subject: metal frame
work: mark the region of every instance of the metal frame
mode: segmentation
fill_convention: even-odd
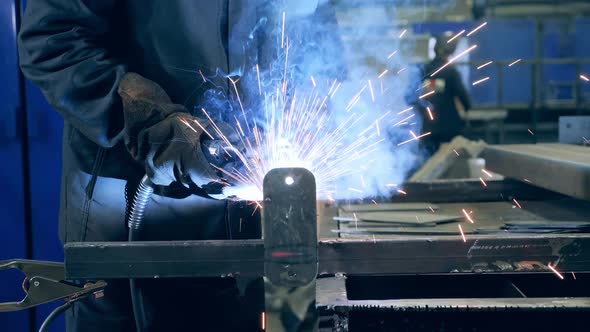
[[[535,235],[503,236],[480,235],[470,237],[465,243],[457,236],[441,236],[417,238],[345,240],[325,240],[319,242],[319,275],[340,273],[350,275],[472,273],[551,272],[547,265],[559,261],[558,270],[578,272],[590,271],[590,237],[586,235]],[[65,247],[66,279],[146,278],[163,277],[249,276],[262,276],[264,271],[264,248],[262,240],[245,240],[227,241],[138,242],[69,243]]]

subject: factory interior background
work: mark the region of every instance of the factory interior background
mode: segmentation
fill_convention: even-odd
[[[467,124],[460,135],[472,142],[483,141],[488,144],[519,144],[558,143],[588,145],[590,136],[590,2],[570,0],[553,1],[539,0],[368,1],[334,0],[340,32],[345,49],[363,47],[376,41],[387,45],[388,40],[398,45],[408,61],[408,69],[431,61],[436,36],[448,32],[456,34],[464,30],[456,55],[477,43],[477,52],[469,52],[455,63],[471,99],[472,106],[465,118]],[[2,193],[0,203],[0,259],[21,258],[52,261],[64,261],[63,250],[58,238],[58,218],[61,171],[62,118],[48,104],[39,90],[20,73],[16,45],[21,12],[26,5],[26,0],[2,0],[0,4],[0,73],[2,80],[0,115],[0,149]],[[35,331],[56,304],[46,304],[33,309],[11,313],[0,313],[0,331]],[[22,290],[17,286],[23,276],[16,271],[0,271],[0,303],[22,297]],[[360,29],[370,31],[371,38],[356,40],[354,31]],[[366,56],[365,63],[370,67],[380,68],[378,57]],[[64,330],[63,317],[50,330],[56,332]],[[466,34],[484,23],[482,29],[470,37]],[[357,19],[360,15],[373,18],[369,21]],[[478,178],[467,171],[461,176]],[[402,68],[387,68],[396,72]],[[383,53],[391,50],[384,47]]]

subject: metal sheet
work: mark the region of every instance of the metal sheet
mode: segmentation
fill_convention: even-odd
[[[455,311],[480,311],[500,309],[505,310],[513,308],[532,310],[569,310],[590,309],[590,298],[586,297],[573,298],[569,297],[518,298],[451,298],[372,300],[349,300],[346,292],[345,278],[324,278],[317,281],[317,306],[319,310],[324,310],[340,312],[346,312],[356,310],[401,310],[410,309],[438,311],[450,310]]]
[[[319,275],[341,273],[355,275],[431,273],[512,272],[548,272],[547,263],[559,261],[558,269],[565,271],[590,271],[590,237],[586,235],[526,235],[497,237],[485,235],[470,236],[465,243],[457,236],[421,237],[403,237],[388,240],[366,239],[320,241],[319,246]],[[262,275],[264,268],[264,248],[261,240],[235,240],[228,241],[137,242],[133,243],[112,242],[96,243],[70,243],[65,246],[66,262],[66,278],[73,279],[179,277],[200,277],[209,276]]]
[[[512,145],[488,146],[484,152],[487,168],[493,171],[518,180],[526,180],[537,186],[581,199],[590,200],[590,148],[586,147],[561,144],[539,144],[535,145]]]

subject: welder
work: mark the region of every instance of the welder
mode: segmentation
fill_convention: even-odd
[[[253,57],[244,45],[252,45],[251,33],[258,22],[261,1],[51,0],[28,0],[19,36],[20,65],[26,77],[39,87],[48,101],[64,118],[62,183],[60,217],[60,238],[63,243],[75,241],[126,241],[128,232],[125,223],[131,199],[145,173],[155,186],[145,214],[141,240],[178,240],[229,239],[237,236],[231,220],[253,214],[244,207],[234,208],[225,200],[211,199],[219,193],[220,173],[210,165],[216,161],[210,154],[204,131],[212,125],[201,112],[204,107],[222,123],[234,118],[229,76],[242,73]],[[144,322],[148,331],[244,331],[260,329],[260,309],[241,298],[233,278],[141,280],[145,305]],[[75,303],[66,314],[67,331],[134,331],[136,326],[130,302],[129,283],[125,280],[110,280],[103,297],[86,299]],[[260,225],[245,218],[240,228],[240,238],[260,236]],[[227,96],[226,102],[210,103],[219,96]]]
[[[455,51],[460,39],[454,37],[453,32],[446,32],[437,36],[434,47],[435,58],[424,66],[422,73],[423,80],[421,92],[425,95],[432,91],[435,91],[420,101],[420,107],[423,118],[423,131],[432,133],[424,138],[423,143],[430,153],[436,152],[442,143],[448,142],[461,133],[465,125],[465,121],[462,116],[471,108],[470,98],[461,78],[460,74],[454,64],[447,64]]]

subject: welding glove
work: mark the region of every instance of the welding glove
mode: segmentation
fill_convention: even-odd
[[[220,194],[225,182],[220,178],[224,177],[220,169],[232,168],[237,161],[233,155],[221,151],[224,146],[213,124],[208,120],[191,116],[184,106],[172,103],[171,99],[159,85],[135,73],[127,73],[121,80],[118,91],[122,99],[125,125],[125,144],[133,158],[144,163],[147,174],[154,184],[166,186],[176,181],[188,186],[196,185],[209,194]],[[217,123],[218,128],[239,147],[239,136],[227,124]]]

